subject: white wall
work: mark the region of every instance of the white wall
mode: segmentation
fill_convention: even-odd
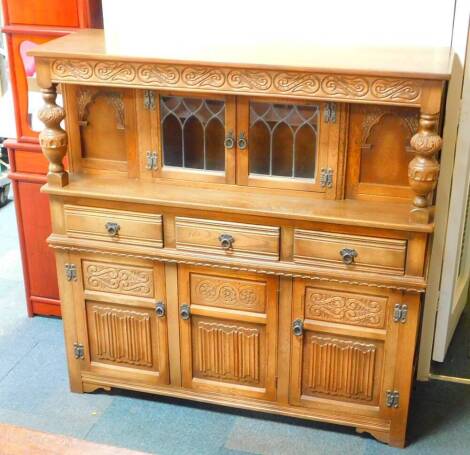
[[[301,43],[305,45],[313,43],[324,45],[445,47],[450,46],[453,18],[454,0],[331,0],[324,1],[302,0],[277,1],[273,0],[238,0],[234,2],[225,2],[221,0],[175,0],[171,2],[151,0],[103,0],[105,30],[108,51],[166,58],[184,58],[189,55],[193,57],[237,46],[249,45],[254,42],[259,45],[283,43],[284,48]]]

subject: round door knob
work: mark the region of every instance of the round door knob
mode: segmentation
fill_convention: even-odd
[[[295,336],[299,336],[303,335],[303,321],[300,319],[296,319],[298,320],[293,321],[292,327],[293,333]]]
[[[105,225],[105,227],[109,235],[113,237],[118,235],[120,229],[120,225],[118,223],[112,222],[107,222]]]
[[[340,254],[342,258],[343,263],[347,265],[351,265],[354,261],[358,254],[356,250],[347,248],[342,248],[344,249],[340,250]]]
[[[166,312],[165,310],[165,306],[163,302],[157,302],[156,307],[156,313],[157,317],[164,317]]]
[[[190,309],[189,305],[185,304],[182,304],[180,308],[180,315],[183,320],[188,320],[190,317]]]
[[[228,250],[231,249],[235,240],[233,236],[229,234],[221,234],[219,237],[220,245],[224,250]]]
[[[230,149],[231,149],[234,147],[235,143],[235,139],[232,131],[229,131],[225,138],[224,143],[225,148]]]
[[[239,136],[237,144],[239,149],[242,150],[246,149],[248,144],[247,139],[245,133],[241,132]]]

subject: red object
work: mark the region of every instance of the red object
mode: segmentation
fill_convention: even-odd
[[[6,34],[10,68],[10,74],[15,112],[17,139],[6,141],[5,145],[8,149],[11,168],[10,176],[15,196],[15,204],[23,266],[28,311],[28,315],[51,315],[60,316],[60,304],[54,256],[45,241],[51,232],[50,214],[47,196],[39,192],[41,187],[45,183],[48,165],[38,143],[38,133],[31,129],[28,107],[28,77],[32,77],[35,72],[34,62],[25,54],[29,48],[52,39],[72,32],[79,28],[102,28],[101,0],[2,0],[5,25],[2,30]]]

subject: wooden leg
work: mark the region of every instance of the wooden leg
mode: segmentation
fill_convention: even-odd
[[[356,427],[356,432],[360,434],[364,433],[368,433],[369,434],[379,441],[386,444],[389,444],[390,435],[389,432],[377,430],[366,429],[358,427],[357,429]]]

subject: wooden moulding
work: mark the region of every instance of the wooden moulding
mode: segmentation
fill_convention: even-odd
[[[48,67],[51,81],[58,83],[78,83],[84,85],[97,85],[139,88],[164,89],[175,91],[212,92],[235,95],[240,94],[252,96],[273,96],[285,98],[312,99],[351,102],[413,106],[420,106],[423,98],[423,87],[430,81],[401,77],[377,77],[361,75],[310,72],[295,70],[286,71],[237,67],[203,66],[188,64],[169,64],[96,60],[68,58],[40,59]],[[434,84],[442,85],[437,79]]]

